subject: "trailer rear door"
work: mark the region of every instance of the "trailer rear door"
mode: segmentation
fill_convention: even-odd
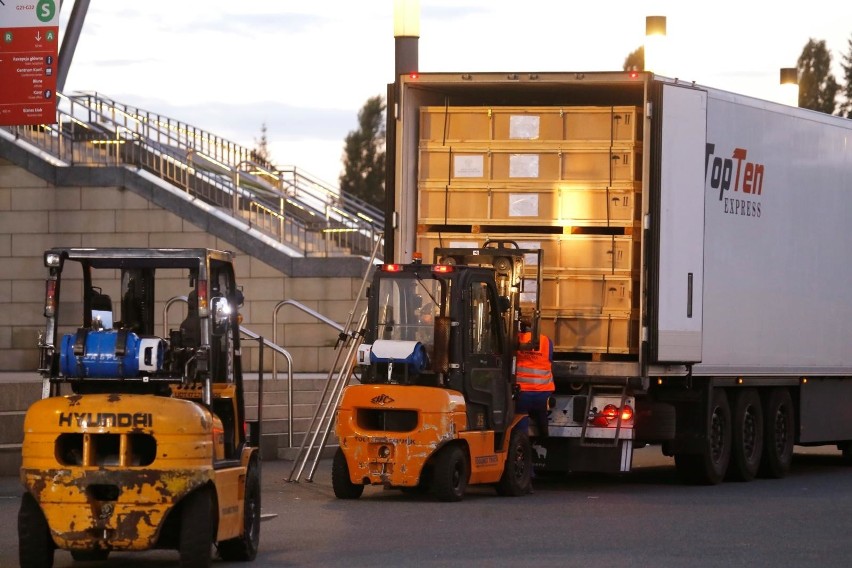
[[[662,362],[700,362],[702,357],[702,311],[704,216],[704,163],[706,136],[707,95],[704,90],[665,84],[662,96],[659,235],[659,268],[657,297],[658,307],[655,348],[656,360]]]

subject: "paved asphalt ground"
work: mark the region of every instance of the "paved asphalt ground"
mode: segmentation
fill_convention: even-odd
[[[261,550],[252,567],[335,566],[346,567],[418,566],[475,567],[512,566],[551,567],[788,567],[845,567],[852,566],[852,468],[841,466],[839,452],[832,448],[796,448],[793,472],[784,480],[758,480],[748,483],[727,482],[713,488],[680,485],[671,460],[662,456],[655,446],[636,451],[633,473],[620,476],[578,475],[538,478],[534,495],[517,498],[498,498],[491,488],[472,488],[462,503],[442,503],[369,487],[358,501],[336,501],[330,485],[330,460],[321,461],[313,482],[287,483],[292,461],[265,462],[263,474],[263,513],[270,518],[262,524]],[[0,568],[17,566],[16,517],[21,489],[16,478],[0,478]],[[55,567],[159,568],[178,565],[175,551],[156,551],[136,554],[116,553],[105,563],[74,563],[67,551],[57,553]],[[247,565],[214,560],[213,567]]]

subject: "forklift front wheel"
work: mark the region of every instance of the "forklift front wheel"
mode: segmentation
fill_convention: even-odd
[[[511,435],[503,473],[496,489],[498,494],[502,496],[518,496],[528,494],[531,488],[532,466],[532,452],[531,445],[528,435],[519,428],[515,428]]]

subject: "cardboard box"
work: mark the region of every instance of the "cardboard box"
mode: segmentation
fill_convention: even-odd
[[[534,141],[554,143],[565,142],[642,142],[642,119],[639,107],[625,106],[550,106],[502,107],[430,106],[421,108],[420,127],[421,141],[449,145],[460,143],[523,141]]]
[[[628,313],[595,315],[591,314],[561,314],[542,310],[541,331],[553,341],[554,351],[571,352],[625,354],[638,352],[638,321]]]
[[[458,248],[464,247],[475,248],[481,247],[487,239],[513,240],[521,249],[541,249],[543,253],[543,274],[565,276],[593,276],[609,274],[623,276],[632,276],[639,258],[639,242],[629,235],[604,236],[600,235],[561,235],[510,233],[493,233],[425,232],[417,235],[417,250],[423,253],[424,262],[428,263],[433,261],[433,251],[435,247]],[[536,259],[532,256],[528,259],[529,267],[527,274],[535,274],[534,263]]]
[[[634,281],[630,276],[614,275],[584,275],[544,274],[542,279],[541,300],[541,308],[558,313],[567,313],[601,314],[616,312],[622,313],[630,312],[633,307],[633,297]],[[533,306],[535,301],[536,281],[533,277],[525,281],[522,297],[522,305]]]
[[[603,183],[635,182],[641,180],[641,153],[636,146],[576,146],[568,148],[545,148],[540,145],[530,145],[528,150],[495,146],[488,148],[466,146],[440,147],[423,145],[420,150],[418,181],[451,183],[474,181],[491,181],[501,183],[538,182],[557,182],[561,181]]]

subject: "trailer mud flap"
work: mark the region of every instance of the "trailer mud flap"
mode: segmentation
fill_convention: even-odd
[[[533,464],[536,469],[557,472],[587,472],[618,473],[632,471],[633,440],[622,440],[614,446],[597,446],[581,445],[578,439],[554,438],[533,441]]]

